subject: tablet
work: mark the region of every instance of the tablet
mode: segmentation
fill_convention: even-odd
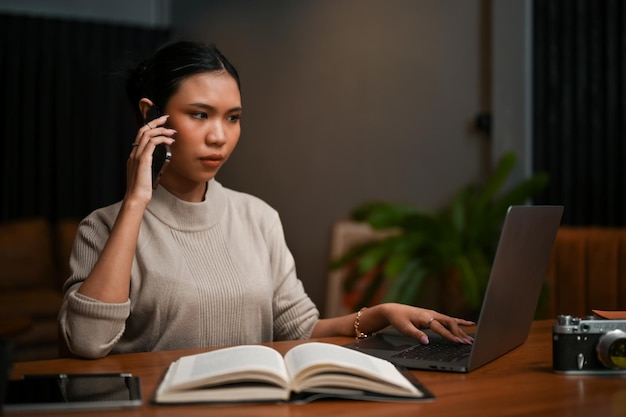
[[[42,375],[27,375],[18,380],[8,380],[3,411],[7,413],[12,412],[53,411],[116,409],[141,406],[142,402],[140,379],[129,374],[121,374],[64,374]]]

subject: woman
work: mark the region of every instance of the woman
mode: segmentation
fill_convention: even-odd
[[[73,272],[65,285],[65,297],[59,320],[64,341],[72,354],[89,358],[103,357],[107,354],[267,342],[277,340],[356,334],[362,336],[390,325],[424,343],[429,343],[420,327],[429,327],[451,340],[463,343],[473,342],[460,327],[473,323],[428,310],[397,304],[383,304],[342,317],[320,320],[319,313],[296,276],[294,261],[286,245],[279,216],[272,208],[257,198],[225,188],[215,180],[215,175],[230,156],[240,138],[242,109],[239,77],[236,70],[215,47],[193,42],[177,42],[164,47],[134,71],[127,84],[127,93],[141,123],[127,163],[127,189],[122,201],[95,211],[81,222],[70,263]],[[172,158],[156,189],[152,187],[151,167],[153,150],[159,143],[171,147]],[[163,115],[152,120],[147,116],[156,111]]]

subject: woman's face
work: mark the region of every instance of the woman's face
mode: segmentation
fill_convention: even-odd
[[[171,147],[172,156],[170,164],[161,179],[161,185],[174,194],[189,201],[200,201],[204,198],[205,183],[213,178],[232,153],[239,139],[241,130],[240,119],[242,111],[240,91],[234,78],[226,72],[209,72],[192,75],[183,81],[178,90],[169,100],[164,112],[169,115],[166,126],[176,130],[175,141]]]

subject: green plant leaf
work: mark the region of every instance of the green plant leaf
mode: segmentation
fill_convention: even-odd
[[[476,275],[467,257],[462,255],[457,259],[455,263],[460,270],[464,291],[468,305],[472,308],[477,308],[480,304],[482,300],[482,296]]]
[[[358,260],[357,264],[357,268],[358,272],[364,274],[381,264],[383,260],[386,256],[388,252],[388,250],[385,246],[379,245],[380,246],[372,245],[369,249],[362,254]]]
[[[508,206],[522,204],[541,191],[548,185],[549,179],[548,175],[545,173],[538,173],[524,180],[513,187],[501,196],[493,203],[496,210],[505,212]]]
[[[379,243],[375,241],[371,241],[358,245],[357,245],[352,248],[344,254],[335,259],[330,261],[329,269],[333,270],[341,268],[359,259],[362,255],[368,251],[373,247],[379,246]]]
[[[508,152],[503,155],[497,165],[496,169],[487,181],[482,189],[482,191],[479,195],[474,208],[477,211],[482,211],[488,204],[495,197],[502,187],[513,168],[515,164],[516,160],[515,154],[512,152]]]
[[[408,263],[401,273],[390,279],[389,285],[386,293],[383,298],[383,301],[405,302],[406,299],[413,297],[416,290],[421,284],[429,272],[424,266],[419,259],[414,259]],[[413,288],[412,294],[408,298],[407,296],[409,288]]]
[[[388,258],[384,266],[383,275],[387,278],[391,278],[396,277],[400,275],[412,258],[411,253],[405,252],[400,252],[392,255]]]
[[[414,209],[407,205],[382,202],[371,202],[362,205],[353,210],[351,214],[351,218],[357,221],[366,222],[376,229],[392,229],[396,227],[400,227],[405,221],[406,217],[414,213]]]

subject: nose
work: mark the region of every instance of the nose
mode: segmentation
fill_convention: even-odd
[[[216,122],[211,124],[206,134],[205,139],[206,144],[210,146],[222,146],[226,141],[226,132],[224,128],[221,123],[216,121]]]

